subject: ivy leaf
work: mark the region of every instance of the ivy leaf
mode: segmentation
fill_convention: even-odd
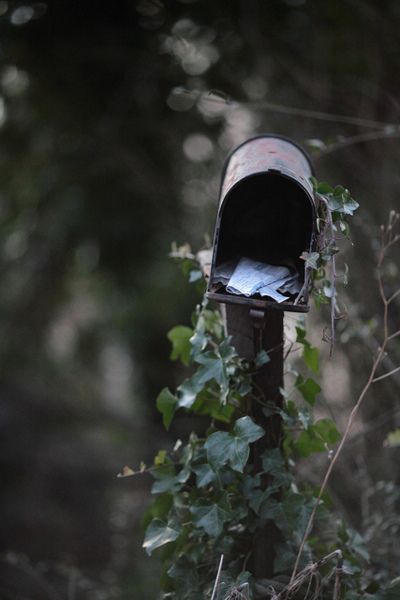
[[[204,349],[207,345],[208,341],[208,337],[205,332],[205,331],[197,327],[194,333],[190,339],[191,349],[191,356],[195,359]]]
[[[211,537],[218,537],[222,532],[224,523],[229,516],[228,512],[224,510],[216,504],[209,506],[194,506],[190,508],[190,510],[194,517],[194,522],[196,526],[201,528]]]
[[[265,433],[264,429],[254,423],[252,419],[248,416],[244,416],[236,421],[234,428],[234,432],[237,437],[249,443],[253,442],[261,438]]]
[[[352,216],[354,212],[358,209],[359,205],[351,196],[348,190],[347,190],[341,186],[337,186],[335,189],[333,194],[328,194],[326,197],[329,209],[333,212],[336,212]]]
[[[226,423],[230,423],[232,416],[235,411],[234,405],[228,403],[222,404],[220,397],[216,397],[215,393],[210,393],[211,390],[207,387],[204,387],[198,394],[195,402],[192,407],[192,411],[196,414],[201,415],[207,415],[216,420]]]
[[[306,339],[306,332],[304,328],[304,327],[298,325],[297,327],[296,325],[296,342],[302,344],[308,344],[307,340]]]
[[[203,276],[201,271],[197,269],[193,269],[195,270],[191,270],[189,276],[189,283],[193,283],[201,279],[202,279]]]
[[[270,362],[270,358],[268,354],[265,350],[262,350],[256,355],[255,360],[255,366],[258,368],[269,362]]]
[[[223,338],[225,339],[219,345],[219,353],[222,359],[226,361],[238,355],[235,349],[230,343],[230,337],[227,338]]]
[[[331,195],[326,198],[329,210],[333,212],[339,212],[339,213],[343,212],[343,203],[340,198]]]
[[[170,391],[166,386],[160,393],[157,398],[156,402],[156,406],[159,412],[162,414],[164,427],[168,430],[174,415],[176,409],[177,403],[177,398]]]
[[[318,183],[317,184],[316,191],[321,194],[326,195],[324,194],[329,194],[333,193],[334,190],[333,189],[327,182],[320,182]]]
[[[154,498],[151,508],[151,513],[153,517],[161,520],[166,519],[170,509],[171,509],[173,502],[173,496],[169,494],[161,494]]]
[[[300,375],[296,381],[296,387],[302,395],[305,401],[312,406],[314,405],[317,394],[321,392],[321,387],[312,379],[308,377],[305,381]]]
[[[248,415],[237,420],[234,427],[233,435],[226,432],[215,432],[209,436],[205,444],[208,461],[216,471],[225,464],[229,463],[232,469],[242,473],[249,457],[249,443],[253,442],[263,436],[265,432],[262,428],[255,424]]]
[[[318,263],[320,256],[321,255],[317,252],[303,252],[300,257],[302,259],[305,261],[305,266],[308,268],[316,270],[318,269]]]
[[[249,394],[252,389],[252,385],[250,380],[251,379],[247,378],[239,382],[239,386],[237,390],[238,394],[242,397],[243,397]]]
[[[282,502],[283,513],[284,513],[287,525],[287,530],[293,534],[294,532],[301,538],[307,525],[315,500],[313,499],[309,500],[302,494],[288,492]]]
[[[203,384],[213,379],[222,387],[227,385],[227,378],[224,363],[222,359],[211,352],[206,352],[196,358],[196,362],[202,365],[202,366],[196,374],[198,382]]]
[[[301,457],[307,457],[315,453],[323,452],[327,449],[324,441],[318,437],[310,427],[309,429],[302,432],[297,440],[294,445],[298,452]]]
[[[174,541],[178,538],[179,532],[176,527],[172,527],[160,519],[153,519],[147,528],[143,545],[148,555],[151,555],[153,551],[157,548]]]
[[[184,365],[188,365],[190,360],[191,345],[190,340],[193,335],[193,330],[188,327],[179,325],[173,328],[168,332],[167,337],[172,344],[172,351],[170,357],[173,361],[174,360],[180,359]]]
[[[134,476],[137,472],[135,472],[132,468],[127,465],[125,465],[117,475],[117,478],[122,478]]]
[[[202,464],[197,466],[193,467],[193,471],[195,472],[196,476],[196,483],[198,488],[204,487],[215,480],[216,476],[214,471],[211,468],[209,464]]]
[[[272,498],[267,498],[261,505],[259,509],[259,514],[261,518],[271,520],[275,522],[280,528],[283,520],[283,512],[281,503],[276,500]]]
[[[185,467],[177,474],[173,465],[169,464],[166,464],[154,470],[153,475],[156,480],[153,484],[151,491],[152,494],[158,494],[166,492],[174,493],[180,490],[182,486],[188,479],[190,475],[190,470]]]
[[[229,462],[232,469],[242,473],[246,464],[248,460],[250,451],[248,442],[245,440],[238,437],[233,437],[229,446]]]
[[[231,444],[232,436],[226,432],[217,431],[211,434],[207,439],[204,445],[207,452],[207,459],[213,468],[217,470],[224,465],[228,461],[230,445]]]
[[[185,408],[187,409],[191,408],[195,401],[198,394],[202,388],[202,384],[198,382],[197,373],[191,378],[186,380],[177,388],[178,394],[177,406],[181,408]]]
[[[330,419],[321,419],[314,424],[314,430],[325,442],[329,444],[333,444],[340,440],[341,436],[336,427],[335,423]]]
[[[326,297],[330,299],[331,299],[336,296],[336,292],[335,287],[334,287],[330,284],[332,283],[327,281],[323,287],[323,292]]]
[[[306,343],[303,350],[303,357],[308,368],[315,373],[318,373],[319,369],[319,358],[318,349]]]
[[[358,209],[359,205],[359,203],[352,198],[350,197],[349,199],[345,201],[343,209],[343,212],[348,215],[352,216],[354,212]]]
[[[155,457],[154,460],[154,465],[157,466],[165,465],[166,461],[167,454],[165,450],[159,450],[159,451]]]
[[[281,452],[279,448],[274,448],[272,449],[267,449],[261,456],[262,460],[262,464],[263,470],[267,473],[275,474],[280,472],[284,467],[284,460]]]
[[[275,491],[274,488],[281,488],[290,485],[291,481],[291,476],[285,467],[285,462],[281,451],[280,448],[268,449],[261,455],[263,471],[270,474],[273,476],[273,481],[269,488],[271,492]]]
[[[350,230],[349,226],[347,222],[343,220],[340,220],[339,222],[339,226],[340,230],[344,235],[348,237],[349,235]]]
[[[312,422],[312,414],[306,409],[304,410],[299,410],[298,413],[298,418],[303,427],[303,428],[307,430]]]
[[[248,498],[249,502],[249,505],[255,513],[259,515],[265,505],[269,500],[270,497],[276,490],[274,486],[268,486],[268,488],[264,490],[258,489],[254,490]]]
[[[314,424],[309,426],[309,428],[301,433],[294,445],[301,456],[306,457],[314,453],[326,451],[328,445],[333,444],[338,441],[341,437],[333,421],[329,419],[321,419]]]

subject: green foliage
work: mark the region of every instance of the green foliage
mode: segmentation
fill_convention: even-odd
[[[163,417],[163,421],[164,427],[168,430],[172,420],[175,411],[176,403],[177,402],[176,397],[172,394],[168,388],[164,388],[160,393],[156,401],[156,405],[158,410],[162,413]]]
[[[350,232],[348,217],[353,216],[359,205],[352,197],[349,191],[342,186],[331,187],[327,182],[318,182],[316,178],[312,176],[311,180],[317,202],[317,240],[316,249],[311,252],[303,252],[302,257],[305,261],[306,267],[310,272],[313,285],[313,294],[316,305],[331,303],[333,312],[337,302],[336,281],[338,277],[336,270],[335,259],[338,252],[338,239],[343,236],[349,238]],[[341,278],[345,285],[348,281],[348,267],[344,264],[344,271]]]
[[[162,580],[164,598],[191,599],[210,597],[220,556],[224,555],[223,575],[220,590],[224,598],[233,597],[241,585],[249,585],[251,593],[258,589],[250,570],[253,551],[253,538],[258,530],[272,526],[278,534],[274,542],[274,576],[289,577],[318,495],[318,491],[296,481],[294,472],[297,461],[322,452],[327,453],[341,439],[335,423],[329,418],[314,419],[313,412],[322,389],[314,377],[319,373],[319,351],[309,342],[303,321],[297,321],[295,345],[302,350],[302,373],[295,372],[294,388],[290,394],[282,390],[284,401],[281,408],[263,399],[252,383],[253,372],[270,361],[267,351],[261,351],[251,363],[240,358],[224,334],[220,313],[211,310],[205,299],[193,316],[192,328],[180,326],[174,328],[167,334],[172,346],[171,358],[192,367],[192,373],[173,393],[165,387],[156,400],[167,430],[178,410],[209,418],[203,435],[192,434],[186,444],[179,441],[171,452],[159,451],[151,470],[155,480],[152,489],[155,499],[148,516],[144,547],[149,554],[155,551],[160,553],[164,569]],[[340,546],[344,557],[344,573],[351,574],[344,587],[344,598],[352,600],[370,597],[374,600],[391,600],[399,590],[397,581],[384,589],[371,585],[368,589],[361,582],[361,564],[370,558],[358,533],[341,523],[334,534],[329,509],[330,500],[324,493],[316,537],[308,540],[300,567],[313,558],[312,551],[326,554]],[[314,281],[322,281],[318,292],[323,300],[333,302],[336,297],[335,282],[326,280],[325,270],[337,251],[333,232],[339,231],[348,235],[347,217],[359,206],[341,186],[334,187],[312,180],[316,193],[322,198],[319,215],[320,239],[317,251],[303,255],[307,267],[314,271]],[[257,446],[266,437],[266,431],[250,415],[248,408],[258,402],[266,418],[280,419],[285,432],[282,447]],[[174,257],[182,259],[183,269],[191,282],[198,281],[196,266],[186,247],[175,249]],[[332,599],[333,581],[329,577],[320,590],[320,599]],[[323,235],[329,222],[331,235]],[[258,456],[256,469],[252,456]],[[318,530],[326,533],[318,539]]]
[[[303,346],[303,355],[304,361],[306,365],[309,369],[315,373],[318,373],[319,369],[319,356],[318,349],[312,346],[310,342],[306,338],[306,333],[303,324],[298,324],[296,328],[296,342]]]
[[[313,492],[298,489],[288,463],[293,465],[296,457],[324,451],[339,438],[332,421],[322,419],[314,423],[309,410],[316,402],[321,387],[311,378],[298,375],[295,387],[298,392],[299,403],[287,398],[279,414],[287,429],[284,451],[278,448],[265,449],[261,456],[261,471],[255,472],[250,456],[253,444],[264,437],[265,432],[247,413],[249,403],[262,402],[251,384],[253,371],[270,360],[265,350],[258,354],[253,365],[241,359],[224,335],[220,315],[203,302],[193,317],[193,329],[174,328],[168,336],[173,346],[173,356],[191,364],[196,369],[177,389],[175,394],[166,388],[158,395],[157,405],[167,429],[178,410],[208,417],[210,425],[203,436],[192,434],[186,444],[180,443],[170,452],[159,452],[151,469],[155,480],[152,489],[155,499],[149,513],[144,546],[149,555],[157,550],[161,555],[164,567],[162,582],[165,595],[172,594],[176,598],[203,598],[211,589],[220,555],[224,554],[224,582],[231,581],[232,589],[240,581],[248,581],[252,588],[252,578],[244,567],[251,556],[254,532],[269,523],[276,527],[280,537],[275,564],[276,573],[288,573],[295,559],[297,547],[303,534],[315,500]],[[318,369],[318,352],[307,339],[304,327],[299,325],[297,334],[299,345],[303,347],[305,368],[312,372]],[[265,414],[276,415],[276,408],[264,401]]]
[[[170,330],[167,336],[172,344],[172,351],[170,357],[173,361],[179,359],[183,364],[187,365],[189,364],[191,347],[190,343],[190,339],[193,334],[193,330],[191,328],[183,326],[176,326]]]

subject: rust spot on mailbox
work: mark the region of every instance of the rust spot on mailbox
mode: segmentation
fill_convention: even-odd
[[[248,140],[236,148],[227,159],[223,172],[213,246],[213,255],[207,293],[208,298],[224,303],[244,304],[252,308],[270,308],[288,311],[308,312],[308,273],[301,255],[304,251],[311,252],[315,246],[316,228],[316,212],[314,195],[310,180],[313,170],[310,160],[304,151],[295,143],[283,137],[272,135],[262,135]],[[249,297],[228,293],[222,284],[216,282],[215,272],[218,267],[229,261],[238,260],[245,257],[271,265],[289,265],[298,274],[302,291],[301,295],[288,295],[287,300],[280,303],[257,293]]]

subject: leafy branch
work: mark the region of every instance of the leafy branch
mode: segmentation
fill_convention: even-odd
[[[331,309],[329,343],[330,341],[330,355],[332,355],[335,341],[335,321],[340,313],[338,306],[336,284],[337,279],[336,256],[339,250],[337,242],[339,235],[349,238],[350,229],[347,218],[353,215],[359,205],[352,197],[347,189],[342,186],[337,186],[333,188],[325,182],[318,182],[315,178],[311,179],[318,204],[317,228],[318,232],[316,249],[311,252],[303,252],[302,257],[305,261],[306,271],[311,272],[311,278],[314,298],[317,305],[330,303]],[[347,284],[347,264],[343,280]]]

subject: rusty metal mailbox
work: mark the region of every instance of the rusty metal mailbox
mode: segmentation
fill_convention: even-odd
[[[283,137],[272,135],[262,135],[248,140],[236,148],[227,159],[223,172],[213,246],[213,254],[207,292],[208,298],[224,303],[247,305],[251,308],[262,309],[272,308],[286,311],[305,312],[309,310],[308,301],[309,287],[305,261],[301,257],[302,253],[312,251],[315,245],[316,229],[316,207],[310,177],[313,173],[313,168],[307,155],[297,144]],[[219,271],[227,265],[243,264],[244,260],[246,264],[267,265],[286,267],[297,287],[288,285],[289,291],[279,290],[278,301],[261,287],[250,294],[237,291],[230,293],[228,284],[219,277]]]

